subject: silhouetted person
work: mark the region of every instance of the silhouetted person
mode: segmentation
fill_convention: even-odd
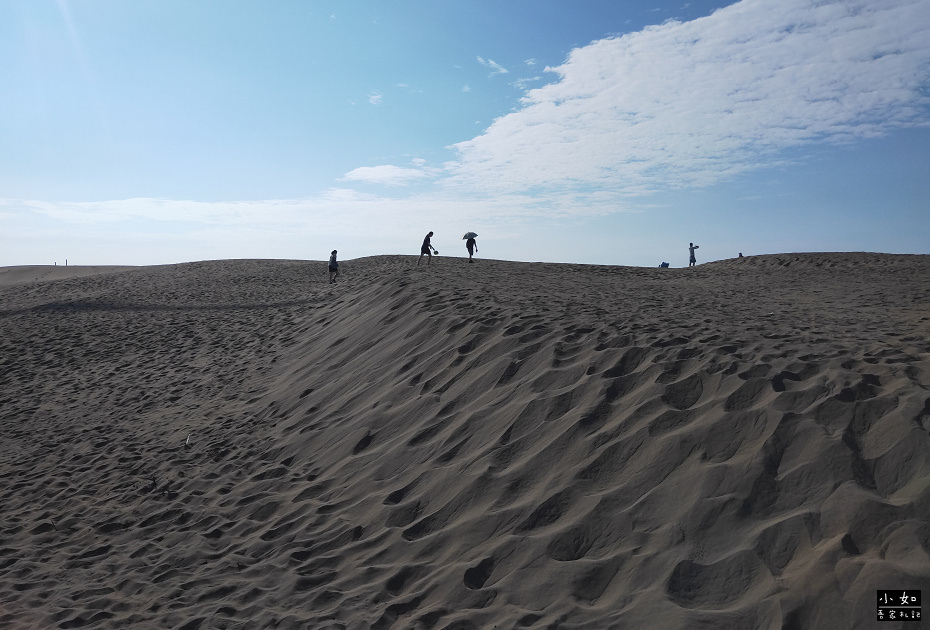
[[[469,263],[473,263],[472,257],[474,253],[477,249],[476,241],[474,237],[470,237],[466,242],[466,247],[468,251],[469,255]]]
[[[338,269],[337,254],[337,250],[333,250],[330,257],[329,262],[329,283],[335,283],[337,277],[339,273]]]
[[[432,254],[431,250],[436,251],[431,245],[430,240],[433,235],[431,230],[426,236],[421,247],[421,252],[417,265],[419,266],[421,262],[423,254],[428,256],[428,266],[431,262],[431,258]]]
[[[696,265],[695,250],[699,248],[699,247],[690,242],[689,251],[690,255],[689,260],[689,267]]]

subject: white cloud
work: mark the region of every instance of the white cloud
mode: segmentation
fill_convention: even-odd
[[[371,105],[376,105],[376,106],[381,104],[383,99],[383,94],[376,92],[372,92],[374,93],[369,94],[368,100]]]
[[[527,77],[518,79],[512,83],[513,86],[521,90],[526,90],[531,82],[533,83],[542,79],[542,76],[535,76],[533,77]]]
[[[661,189],[705,186],[777,160],[781,151],[813,143],[837,143],[881,135],[894,128],[927,124],[930,53],[930,3],[925,0],[824,0],[744,0],[691,23],[671,22],[632,34],[601,40],[572,51],[564,64],[551,69],[560,80],[526,93],[519,110],[497,119],[482,135],[454,146],[460,156],[450,183],[489,192],[576,190],[609,190],[627,195],[648,193]]]
[[[528,58],[530,59],[526,59],[524,63],[529,66],[534,66],[537,64],[537,60],[534,58]]]
[[[466,85],[463,86],[461,91],[464,93],[472,92],[470,86],[466,84]]]
[[[488,76],[493,76],[499,74],[506,74],[510,71],[499,64],[490,59],[485,59],[479,56],[478,55],[477,60],[481,65],[483,65],[493,71]]]
[[[51,202],[32,200],[22,200],[0,199],[0,207],[37,213],[54,219],[71,223],[100,224],[136,220],[157,220],[171,222],[219,223],[234,222],[241,216],[247,213],[253,202],[230,202],[207,204],[189,201],[154,198],[133,198],[131,199],[91,202]]]
[[[342,181],[350,181],[379,184],[393,186],[405,185],[417,180],[430,177],[431,173],[423,168],[407,168],[390,165],[381,165],[372,167],[359,167],[345,174]]]
[[[624,200],[609,192],[581,195],[573,193],[555,194],[540,198],[524,194],[476,195],[440,188],[411,195],[388,195],[363,192],[348,188],[332,188],[308,198],[213,202],[151,198],[140,198],[94,202],[52,202],[0,198],[0,217],[9,222],[3,227],[15,232],[14,224],[26,215],[43,216],[87,233],[102,232],[108,224],[128,229],[135,223],[172,225],[171,230],[184,233],[201,230],[214,231],[218,229],[266,229],[284,234],[293,229],[321,232],[349,229],[376,234],[387,226],[416,226],[425,218],[438,223],[477,222],[484,224],[506,224],[528,218],[541,217],[557,218],[584,215],[602,215],[630,209]],[[407,169],[392,165],[357,169],[346,176],[344,180],[388,184],[427,178],[438,173],[440,169]],[[592,198],[598,202],[598,208],[590,208]]]

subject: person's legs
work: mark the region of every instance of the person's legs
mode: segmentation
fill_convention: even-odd
[[[428,267],[431,263],[432,252],[431,254],[431,252],[427,252],[428,260]]]

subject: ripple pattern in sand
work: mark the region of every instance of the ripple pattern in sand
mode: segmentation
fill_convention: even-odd
[[[0,624],[12,627],[315,628],[590,628],[623,627],[848,628],[871,615],[875,588],[930,588],[930,319],[925,258],[813,254],[748,258],[683,271],[440,260],[429,268],[414,268],[408,256],[347,261],[340,285],[325,285],[325,269],[290,261],[225,261],[132,270],[3,288],[0,378]],[[881,309],[865,299],[881,293]]]

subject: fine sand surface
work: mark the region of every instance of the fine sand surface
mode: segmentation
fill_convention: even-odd
[[[383,256],[344,262],[339,283],[328,285],[325,262],[238,260],[137,268],[0,287],[0,628],[343,628],[347,629],[678,628],[927,628],[927,622],[876,622],[876,589],[930,589],[930,256],[832,253],[763,255],[675,270],[439,258],[417,269],[413,256]]]
[[[121,270],[133,269],[135,267],[123,266],[68,266],[46,265],[31,265],[23,266],[0,267],[0,287],[33,282],[41,282],[95,275]]]

